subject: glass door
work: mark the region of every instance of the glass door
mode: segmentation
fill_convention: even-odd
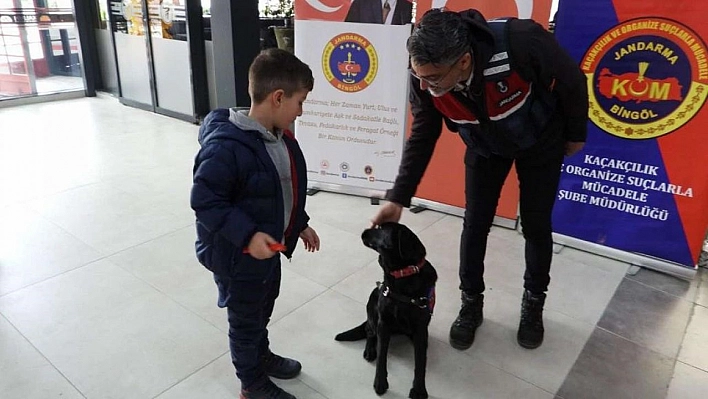
[[[71,0],[0,0],[0,100],[72,91],[84,91],[85,85],[82,74],[80,49]]]
[[[156,97],[158,112],[169,114],[173,113],[191,115],[194,107],[192,91],[190,56],[190,49],[188,41],[185,0],[148,0],[150,39],[152,47],[152,60],[154,68]]]
[[[95,13],[92,17],[93,19],[93,33],[96,39],[96,45],[100,77],[100,85],[99,89],[110,94],[117,96],[119,95],[119,88],[115,53],[112,33],[109,22],[109,9],[107,0],[95,0],[94,8]]]
[[[208,104],[208,89],[206,83],[206,61],[204,46],[201,5],[196,2],[188,6],[185,0],[109,0],[111,27],[113,31],[120,86],[120,98],[124,103],[170,116],[195,122],[204,113],[202,103]],[[195,15],[190,22],[189,14]]]
[[[142,0],[116,0],[109,2],[111,26],[114,36],[114,42],[119,75],[120,93],[121,100],[126,104],[153,111],[155,111],[152,84],[152,74],[147,47],[149,43],[146,37],[146,19]]]

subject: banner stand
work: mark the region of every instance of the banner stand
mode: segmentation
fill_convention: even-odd
[[[373,199],[384,199],[385,191],[367,189],[356,187],[313,181],[308,183],[308,190],[316,190],[312,195],[315,195],[317,191],[332,192],[330,193],[349,195]],[[446,204],[414,197],[411,202],[410,210],[415,207],[423,208],[423,210],[429,210],[443,213],[448,215],[455,216],[462,218],[464,215],[464,209],[462,208]],[[518,219],[510,219],[498,216],[494,216],[493,225],[509,229],[516,230],[519,226]]]
[[[628,252],[602,245],[564,235],[553,233],[554,253],[560,253],[565,246],[570,247],[597,255],[628,263],[631,265],[650,269],[690,281],[696,276],[697,269],[683,266],[679,264],[641,254]]]
[[[454,216],[464,217],[464,208],[424,199],[414,197],[411,202],[412,206],[416,206]],[[510,229],[515,230],[518,228],[518,219],[510,219],[499,216],[494,216],[493,225]]]
[[[328,183],[315,181],[308,182],[308,190],[314,190],[354,196],[366,198],[377,198],[382,199],[385,193],[384,191],[362,188],[358,187],[341,185],[332,183]]]
[[[557,201],[553,213],[553,226],[557,243],[589,251],[684,279],[695,278],[708,218],[708,175],[705,168],[696,168],[694,159],[686,154],[705,153],[704,127],[708,118],[708,65],[705,61],[708,50],[704,40],[708,35],[704,18],[707,2],[654,2],[646,4],[623,0],[589,2],[578,0],[564,0],[559,6],[555,33],[561,45],[576,60],[588,80],[589,116],[587,144],[579,154],[566,160],[563,166]],[[662,95],[657,95],[656,88],[663,89]],[[657,52],[654,46],[660,46],[662,53]]]

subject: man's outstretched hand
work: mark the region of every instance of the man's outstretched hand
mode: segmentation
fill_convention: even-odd
[[[372,226],[378,226],[384,223],[389,222],[399,222],[401,218],[403,206],[394,202],[388,202],[381,207],[378,212],[371,221]]]

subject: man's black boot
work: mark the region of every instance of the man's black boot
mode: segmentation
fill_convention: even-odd
[[[456,319],[453,323],[450,330],[449,340],[452,347],[459,350],[464,350],[470,348],[474,340],[476,329],[483,323],[483,294],[479,294],[469,295],[462,291],[461,298],[461,309]]]
[[[534,294],[527,290],[523,294],[522,300],[521,315],[519,328],[517,336],[517,341],[520,346],[529,349],[533,349],[537,348],[542,344],[544,336],[544,329],[542,317],[544,304],[546,297],[546,293]]]

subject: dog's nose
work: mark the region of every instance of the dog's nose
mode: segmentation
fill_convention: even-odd
[[[367,229],[363,231],[361,235],[361,239],[365,246],[368,246],[368,243],[372,241],[371,240],[372,234],[374,229]]]

